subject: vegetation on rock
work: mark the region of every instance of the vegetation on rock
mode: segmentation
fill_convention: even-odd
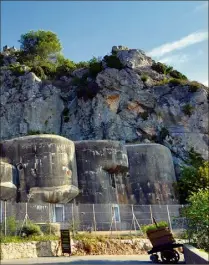
[[[179,197],[180,203],[184,204],[188,202],[189,196],[193,193],[198,192],[199,189],[209,189],[209,162],[204,160],[201,156],[201,155],[194,151],[194,149],[191,149],[189,153],[189,157],[187,161],[186,160],[187,166],[183,166],[181,169],[181,175],[178,181],[175,186],[177,193]]]
[[[194,108],[191,104],[187,103],[189,104],[185,104],[183,107],[183,111],[185,115],[191,116],[194,109]]]

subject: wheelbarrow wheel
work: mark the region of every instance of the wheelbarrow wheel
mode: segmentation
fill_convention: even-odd
[[[159,261],[159,256],[156,254],[152,254],[150,257],[150,259],[152,262],[153,263],[158,263]]]
[[[161,252],[161,259],[163,263],[168,264],[177,264],[180,258],[179,254],[176,250],[172,249],[174,250],[165,250]]]

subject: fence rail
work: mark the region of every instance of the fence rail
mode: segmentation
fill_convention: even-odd
[[[21,203],[13,203],[0,201],[0,223],[4,228],[5,234],[9,234],[9,226],[8,224],[9,218],[14,217],[19,222],[23,224],[29,220],[30,220],[36,223],[59,223],[63,226],[70,226],[79,231],[123,231],[125,230],[136,231],[140,230],[142,225],[151,224],[153,216],[158,221],[167,221],[171,230],[175,232],[180,232],[184,230],[186,225],[185,219],[180,216],[180,212],[184,205],[128,205],[122,204],[118,205],[114,204],[79,204],[77,205],[72,203],[66,204],[43,204]]]

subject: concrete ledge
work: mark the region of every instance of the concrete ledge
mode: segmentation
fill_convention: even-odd
[[[184,253],[185,263],[188,264],[209,264],[209,255],[206,253],[190,245],[186,244],[184,244],[183,249],[184,249]]]

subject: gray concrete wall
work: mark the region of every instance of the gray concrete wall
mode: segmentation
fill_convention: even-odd
[[[184,253],[185,263],[188,264],[209,264],[209,254],[205,252],[201,251],[194,247],[190,245],[186,244],[185,243],[183,247]]]
[[[124,185],[126,176],[128,171],[128,162],[127,153],[124,145],[119,142],[115,141],[110,141],[104,140],[102,141],[83,141],[75,142],[76,152],[78,179],[79,188],[81,192],[79,196],[76,199],[77,202],[84,203],[126,203],[128,202],[126,186]]]
[[[78,193],[77,171],[75,153],[75,148],[73,142],[63,137],[52,135],[37,135],[33,136],[20,137],[10,140],[3,141],[0,146],[1,152],[1,157],[9,160],[12,165],[16,167],[16,182],[19,182],[17,200],[23,202],[27,201],[34,202],[40,202],[63,203],[68,202],[74,198]],[[8,175],[8,180],[15,176]]]
[[[14,175],[15,167],[14,167],[10,164],[1,160],[0,161],[0,200],[13,200],[16,198],[17,190],[17,184],[14,178]]]
[[[130,174],[128,187],[129,193],[131,198],[130,203],[137,204],[171,204],[178,203],[175,196],[172,185],[176,180],[173,162],[170,150],[164,146],[157,144],[139,144],[135,145],[126,145],[128,155],[129,165],[129,174]]]

